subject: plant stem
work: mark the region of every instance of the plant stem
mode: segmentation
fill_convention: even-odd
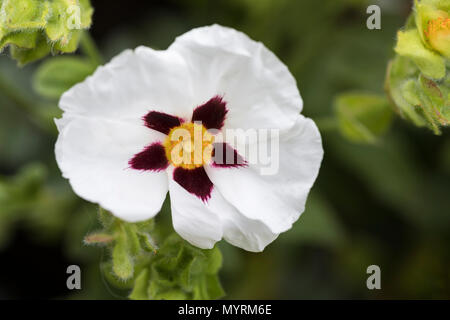
[[[103,59],[101,54],[95,42],[92,37],[88,31],[85,31],[82,36],[81,38],[80,45],[82,50],[91,60],[91,61],[97,65],[99,65],[103,63]]]

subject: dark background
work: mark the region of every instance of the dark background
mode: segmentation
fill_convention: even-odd
[[[357,145],[346,140],[334,131],[322,130],[325,153],[322,169],[307,204],[307,209],[293,229],[282,235],[261,254],[254,254],[220,243],[225,262],[220,276],[228,298],[265,299],[357,298],[362,299],[396,298],[448,299],[450,295],[450,138],[448,130],[440,137],[396,119],[390,131],[375,145]],[[262,42],[284,61],[296,78],[305,103],[304,114],[316,120],[332,115],[334,96],[348,90],[359,90],[382,93],[387,62],[393,55],[396,31],[403,25],[410,11],[411,1],[318,0],[139,1],[135,0],[121,1],[94,0],[94,23],[91,31],[107,61],[124,49],[144,45],[163,50],[179,35],[194,27],[216,23],[233,27]],[[8,99],[0,90],[0,299],[23,298],[125,298],[128,293],[104,282],[99,266],[109,253],[82,244],[83,235],[97,228],[96,208],[75,196],[57,168],[54,158],[55,134],[39,127],[17,100]],[[38,99],[31,87],[31,75],[39,63],[18,69],[5,53],[0,56],[0,73],[26,99],[36,102],[37,113],[45,115],[55,109],[55,102]],[[80,265],[83,273],[82,290],[73,293],[66,289],[66,267],[71,264]],[[382,7],[382,31],[366,29],[367,5],[377,3]],[[382,274],[382,289],[371,291],[366,288],[366,268],[373,264],[380,265]]]

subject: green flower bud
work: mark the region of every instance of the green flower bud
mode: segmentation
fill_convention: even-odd
[[[446,68],[445,59],[437,53],[425,47],[420,37],[419,32],[415,29],[410,29],[412,30],[399,31],[397,36],[398,38],[397,44],[395,50],[399,55],[407,57],[414,61],[420,71],[428,77],[436,79],[440,79],[444,77],[446,73]]]
[[[9,46],[12,57],[18,61],[21,65],[43,58],[51,52],[54,54],[59,53],[67,53],[75,51],[77,49],[82,31],[89,28],[92,22],[92,18],[93,10],[89,0],[0,0],[0,52]]]
[[[418,126],[425,126],[429,128],[436,134],[441,134],[441,127],[450,125],[450,102],[448,76],[445,80],[437,81],[433,80],[416,71],[410,60],[402,57],[397,57],[389,66],[386,88],[389,96],[397,107],[397,111],[406,119],[411,121]]]
[[[418,126],[425,126],[429,128],[436,134],[440,134],[442,127],[450,125],[450,84],[448,68],[450,64],[450,0],[415,0],[415,10],[408,20],[404,30],[398,32],[398,38],[395,50],[398,55],[389,66],[386,82],[386,90],[398,113]]]

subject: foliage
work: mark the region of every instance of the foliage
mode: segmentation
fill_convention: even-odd
[[[100,208],[100,220],[103,226],[102,230],[92,233],[85,237],[85,244],[94,244],[107,246],[111,252],[111,260],[103,263],[102,269],[107,279],[115,286],[132,289],[130,299],[214,299],[222,297],[224,293],[217,274],[222,264],[222,255],[217,247],[210,250],[201,250],[190,245],[173,232],[162,240],[162,244],[159,248],[151,234],[156,233],[154,220],[138,223],[127,223],[116,218]]]
[[[385,97],[372,94],[356,93],[346,93],[337,97],[335,101],[335,108],[339,123],[340,132],[351,141],[366,143],[375,143],[379,137],[386,132],[392,123],[393,115],[389,103]]]
[[[34,90],[42,96],[51,99],[57,99],[66,91],[76,84],[83,81],[88,76],[94,72],[97,66],[96,64],[86,59],[75,57],[56,57],[41,65],[34,76],[33,83]]]

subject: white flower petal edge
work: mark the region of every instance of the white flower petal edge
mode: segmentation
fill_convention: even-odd
[[[176,232],[186,240],[192,244],[203,249],[209,249],[213,247],[215,243],[223,238],[228,242],[247,251],[258,252],[262,251],[268,244],[275,240],[278,235],[274,233],[265,225],[257,220],[249,219],[243,215],[223,197],[216,187],[211,193],[211,197],[206,204],[195,196],[189,193],[176,182],[169,177],[169,189],[171,204],[173,225]]]
[[[195,105],[193,100],[192,93],[189,88],[190,79],[187,66],[183,58],[176,52],[158,51],[145,47],[139,47],[134,50],[126,50],[114,58],[107,64],[98,68],[94,74],[72,88],[62,95],[59,105],[61,109],[70,114],[82,115],[91,118],[111,119],[117,121],[127,121],[142,126],[142,117],[150,110],[159,111],[183,117],[189,118]]]
[[[256,42],[243,33],[230,28],[216,25],[206,27],[196,28],[178,37],[168,50],[178,52],[186,61],[192,81],[192,91],[197,103],[201,104],[217,94],[223,94],[229,110],[225,124],[225,128],[253,129],[266,128],[288,129],[294,125],[296,116],[301,112],[303,104],[295,79],[284,64],[269,50],[260,42]]]
[[[208,167],[207,172],[211,180],[227,200],[249,219],[261,221],[275,234],[287,231],[298,218],[304,210],[307,196],[318,174],[323,155],[321,136],[315,124],[312,120],[299,115],[294,127],[280,136],[279,164],[279,172],[274,175],[260,175],[259,168],[253,165],[233,170],[227,170],[222,168]]]
[[[91,119],[79,116],[67,116],[56,122],[60,133],[55,147],[56,159],[64,177],[68,179],[75,193],[86,200],[96,203],[123,219],[131,222],[149,219],[159,212],[168,190],[167,176],[166,172],[155,173],[151,175],[128,168],[127,163],[131,154],[139,152],[142,148],[142,143],[146,144],[160,139],[161,134],[148,130],[144,127],[132,125],[118,121]]]
[[[215,197],[210,199],[207,204],[203,203],[198,197],[189,193],[175,181],[171,178],[169,178],[169,191],[171,204],[172,218],[173,225],[175,230],[179,235],[192,244],[203,249],[211,249],[217,241],[221,240],[223,233],[220,219],[218,215]],[[170,177],[173,175],[169,174]]]

